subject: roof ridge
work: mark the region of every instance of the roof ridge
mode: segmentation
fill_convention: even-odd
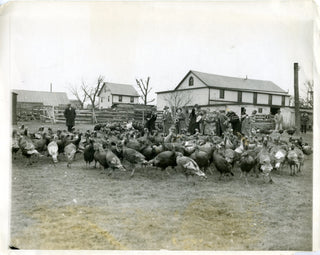
[[[39,92],[54,93],[66,93],[68,92],[58,91],[51,91],[53,92],[49,91],[44,91],[32,90],[18,89],[12,89],[12,91],[19,91],[34,92]]]
[[[230,78],[239,79],[245,80],[260,81],[272,82],[273,83],[272,81],[268,80],[255,79],[249,78],[246,79],[246,78],[239,77],[229,76],[216,74],[204,72],[193,70],[189,70],[192,72],[198,73],[202,74],[211,75],[222,77]]]

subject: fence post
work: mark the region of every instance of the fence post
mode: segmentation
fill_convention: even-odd
[[[52,108],[52,120],[53,124],[56,123],[55,118],[55,109],[53,105]]]

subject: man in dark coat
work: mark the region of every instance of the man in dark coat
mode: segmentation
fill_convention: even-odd
[[[145,127],[149,130],[150,134],[155,128],[155,124],[157,117],[157,115],[155,111],[153,111],[147,115],[146,120],[147,120],[145,124]]]
[[[226,116],[228,117],[232,126],[233,132],[236,136],[236,134],[241,132],[241,125],[238,115],[234,112],[230,110],[227,114]]]
[[[65,109],[64,114],[64,115],[66,119],[66,126],[68,127],[68,131],[71,132],[74,125],[75,125],[75,121],[76,113],[74,108],[70,106],[72,105],[70,104],[67,105],[69,106]]]

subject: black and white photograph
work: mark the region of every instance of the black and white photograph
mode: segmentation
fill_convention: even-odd
[[[175,251],[266,251],[309,252],[317,250],[319,199],[319,150],[319,118],[317,114],[319,93],[320,37],[319,2],[311,0],[211,1],[58,1],[2,1],[0,8],[0,54],[1,104],[2,159],[1,182],[3,203],[1,211],[3,233],[4,251],[25,250],[42,250]]]

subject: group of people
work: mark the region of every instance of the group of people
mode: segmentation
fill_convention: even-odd
[[[230,131],[235,134],[240,133],[248,137],[252,135],[253,131],[253,125],[257,112],[256,110],[252,111],[251,115],[248,115],[243,107],[240,118],[233,110],[227,110],[227,113],[219,111],[211,111],[208,109],[202,109],[196,104],[188,115],[187,109],[177,108],[173,115],[169,107],[165,106],[163,110],[163,116],[162,121],[164,134],[168,134],[170,128],[174,127],[177,134],[184,133],[188,133],[191,135],[198,133],[207,135],[212,134],[220,136],[226,131]],[[76,112],[70,103],[65,110],[64,115],[66,119],[66,124],[70,133],[75,125]],[[155,126],[157,118],[156,110],[152,110],[146,117],[145,127],[150,131],[155,130]],[[283,126],[283,117],[280,110],[274,115],[275,126],[275,130],[282,130]],[[301,132],[306,133],[309,122],[309,117],[307,113],[301,113]]]
[[[234,134],[241,133],[245,135],[250,136],[252,131],[252,123],[254,122],[254,118],[257,111],[253,111],[251,116],[248,116],[245,111],[245,109],[243,113],[240,118],[236,113],[229,109],[226,114],[224,112],[216,111],[211,111],[208,109],[202,109],[196,104],[191,110],[189,114],[186,109],[178,108],[174,114],[171,113],[169,107],[165,105],[163,112],[163,130],[165,134],[169,134],[169,129],[174,126],[177,134],[186,133],[192,135],[196,133],[205,134],[212,134],[220,136],[222,135],[222,133],[228,130],[234,133]]]

